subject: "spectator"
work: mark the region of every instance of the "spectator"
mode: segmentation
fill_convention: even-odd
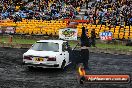
[[[87,0],[85,1],[86,5],[86,9],[88,9],[88,6],[89,0]]]
[[[90,46],[89,39],[86,34],[86,31],[84,26],[82,29],[81,42],[81,59],[83,60],[81,60],[84,65],[84,68],[87,69],[88,67],[89,53],[88,47]]]
[[[44,1],[46,0],[41,1],[40,4],[33,2],[25,2],[17,1],[13,2],[15,1],[13,0],[12,3],[8,4],[6,4],[10,2],[2,2],[2,6],[0,7],[0,9],[3,9],[1,7],[3,6],[4,6],[4,10],[2,12],[2,17],[5,19],[11,17],[12,14],[17,15],[14,13],[18,13],[22,18],[30,19],[28,18],[34,18],[29,16],[35,16],[36,19],[41,19],[41,16],[37,16],[36,18],[35,12],[37,11],[41,13],[41,12],[45,12],[43,13],[47,16],[44,17],[49,16],[51,17],[49,18],[56,18],[60,19],[66,17],[68,18],[73,17],[71,18],[75,17],[75,15],[79,12],[75,12],[77,11],[76,8],[77,7],[74,7],[76,2],[79,2],[81,4],[83,3],[79,0],[73,1],[75,0],[64,0],[66,1],[61,0],[55,1],[53,3],[53,0],[49,1],[49,0]],[[69,11],[67,15],[65,15],[65,11],[66,12]],[[79,7],[79,5],[75,5],[78,7]],[[32,12],[28,11],[30,10],[34,12]],[[63,14],[61,13],[64,12]],[[14,8],[15,6],[15,10]]]
[[[96,36],[95,29],[92,29],[91,34],[91,45],[94,47],[96,47],[95,43],[96,44],[95,38],[96,40]]]
[[[90,47],[89,37],[86,35],[86,32],[85,27],[82,27],[81,42],[81,46],[86,46],[86,45]]]
[[[10,2],[7,0],[3,1],[2,0],[2,5],[0,6],[0,10],[2,13],[2,18],[5,19],[9,18],[10,17],[21,10],[21,13],[18,14],[20,15],[22,13],[21,17],[24,18],[28,18],[30,13],[29,10],[31,10],[33,11],[31,16],[35,16],[35,12],[37,11],[41,13],[44,12],[45,16],[50,16],[50,18],[56,18],[56,15],[58,19],[63,18],[70,18],[70,17],[74,18],[80,10],[80,6],[81,8],[84,4],[84,0],[58,0],[53,2],[53,0],[42,0],[40,3],[40,4],[33,2],[21,2],[16,0],[12,0],[12,2]],[[106,25],[106,24],[109,20],[109,24],[113,25],[117,26],[115,25],[123,26],[125,21],[125,25],[129,25],[129,21],[131,24],[130,18],[131,20],[130,12],[130,8],[132,8],[132,5],[130,4],[130,0],[129,1],[127,0],[127,4],[125,1],[120,3],[113,0],[110,0],[107,2],[103,0],[96,0],[89,8],[87,4],[88,4],[89,0],[85,0],[86,7],[87,9],[87,13],[86,13],[84,18],[90,20],[90,22],[91,24],[96,23],[96,20],[99,20],[98,24],[101,24]],[[40,15],[37,19],[42,19]],[[101,1],[101,5],[100,3]],[[15,10],[16,8],[16,12]],[[57,15],[56,13],[57,11]],[[93,21],[94,19],[94,23]]]

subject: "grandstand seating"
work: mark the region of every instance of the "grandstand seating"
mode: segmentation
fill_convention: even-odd
[[[67,26],[67,22],[65,21],[59,20],[57,21],[53,20],[49,21],[35,20],[30,20],[22,19],[22,22],[16,22],[16,23],[11,20],[7,20],[1,21],[1,22],[0,26],[5,27],[12,26],[16,27],[16,34],[30,34],[28,35],[35,34],[33,35],[42,34],[55,35],[59,35],[59,29],[64,28],[68,27]],[[113,38],[118,39],[127,39],[131,38],[132,40],[132,26],[129,27],[129,26],[122,27],[118,26],[110,28],[104,25],[94,25],[88,24],[84,23],[86,24],[79,23],[77,26],[78,35],[80,38],[81,34],[82,30],[81,30],[83,26],[87,29],[88,29],[87,35],[90,37],[91,35],[91,30],[94,29],[95,29],[97,36],[98,39],[99,37],[99,33],[106,31],[109,31],[113,33]]]

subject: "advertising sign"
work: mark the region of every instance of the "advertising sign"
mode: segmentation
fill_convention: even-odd
[[[100,33],[100,39],[103,40],[112,40],[112,32],[104,32]]]
[[[14,34],[15,32],[15,27],[1,27],[0,30],[0,34]]]
[[[13,34],[15,33],[15,28],[13,27],[7,27],[5,31],[5,33],[10,34],[10,33]]]
[[[63,29],[60,29],[59,32],[59,39],[70,40],[77,40],[77,29],[71,28],[67,28]]]

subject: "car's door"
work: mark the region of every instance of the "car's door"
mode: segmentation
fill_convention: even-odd
[[[62,53],[64,57],[65,61],[66,59],[66,64],[70,63],[69,62],[69,55],[67,42],[64,42],[62,45]]]

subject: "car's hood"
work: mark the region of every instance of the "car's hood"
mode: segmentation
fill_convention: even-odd
[[[47,56],[54,57],[58,55],[59,53],[60,52],[47,51],[37,51],[33,50],[29,50],[25,53],[23,54],[27,56],[28,55],[34,56],[47,57]]]

